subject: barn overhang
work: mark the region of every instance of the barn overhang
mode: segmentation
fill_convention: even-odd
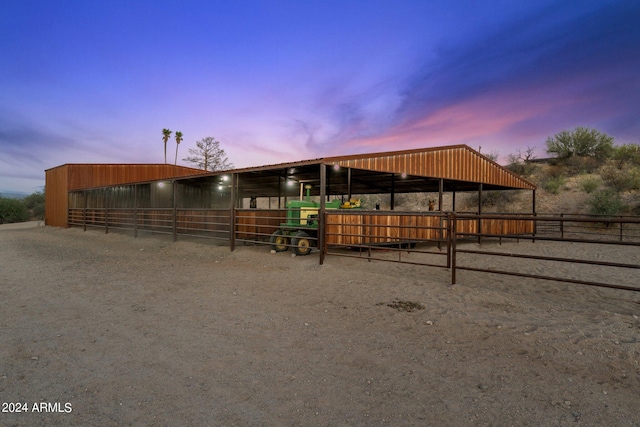
[[[225,176],[232,174],[238,176],[238,189],[244,196],[267,197],[277,197],[298,192],[299,184],[311,185],[311,195],[320,195],[320,167],[326,167],[326,195],[395,193],[446,192],[464,192],[477,191],[481,183],[484,191],[522,189],[535,191],[536,185],[501,166],[467,146],[458,146],[323,158],[319,159],[219,172],[210,175],[178,179],[184,185],[196,185],[203,182],[216,182],[223,185]]]
[[[325,183],[324,192],[327,196],[380,194],[391,193],[456,192],[476,192],[481,187],[483,191],[498,190],[536,190],[535,184],[512,172],[465,145],[441,147],[345,156],[340,156],[254,167],[167,178],[187,187],[229,187],[234,181],[238,197],[293,197],[299,194],[301,183],[310,187],[311,195],[318,196],[323,192],[321,186],[321,168],[325,169]]]

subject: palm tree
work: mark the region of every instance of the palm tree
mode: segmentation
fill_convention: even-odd
[[[172,131],[169,131],[171,130],[165,128],[165,129],[162,130],[163,135],[164,147],[164,151],[165,165],[167,162],[167,152],[166,154],[167,143],[171,135]]]
[[[177,165],[178,148],[180,143],[183,139],[183,135],[182,132],[178,131],[175,133],[176,145],[177,143],[176,148],[175,165]]]

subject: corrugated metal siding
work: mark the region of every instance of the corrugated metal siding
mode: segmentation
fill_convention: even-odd
[[[45,171],[46,194],[45,211],[46,223],[53,226],[68,227],[68,191],[112,185],[130,183],[196,175],[208,172],[181,166],[162,164],[65,164]]]
[[[452,146],[433,149],[416,150],[401,152],[329,158],[325,159],[326,162],[346,167],[392,173],[403,173],[420,176],[489,184],[513,188],[532,189],[536,188],[534,184],[502,167],[466,146]]]
[[[85,165],[66,165],[69,169],[69,185],[68,190],[72,190],[121,184],[147,181],[166,178],[188,176],[206,172],[180,166],[160,164],[156,165],[147,164],[133,165],[117,165],[87,164]]]
[[[64,166],[46,170],[45,201],[45,224],[60,227],[67,227],[67,222],[68,194],[67,195],[68,179],[68,169]]]

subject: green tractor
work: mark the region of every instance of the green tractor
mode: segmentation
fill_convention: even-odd
[[[287,251],[290,245],[297,256],[308,255],[317,241],[318,235],[318,215],[321,203],[310,200],[310,185],[305,185],[306,195],[305,200],[292,200],[287,203],[286,223],[280,223],[280,228],[271,235],[270,242],[273,250],[277,252]],[[325,209],[353,208],[360,207],[360,201],[347,202],[343,204],[338,199],[325,203]]]

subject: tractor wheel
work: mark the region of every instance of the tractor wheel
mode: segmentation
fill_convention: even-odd
[[[294,253],[299,256],[308,255],[311,251],[311,243],[309,239],[310,236],[304,231],[298,231],[295,236],[292,240],[291,245],[292,243]]]
[[[288,250],[287,241],[287,237],[282,230],[277,230],[272,234],[270,238],[270,242],[272,249],[278,252],[283,252]]]

